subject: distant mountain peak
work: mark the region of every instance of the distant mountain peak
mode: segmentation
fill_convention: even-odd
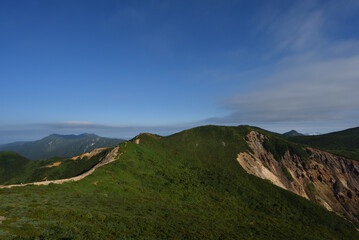
[[[32,160],[49,158],[54,157],[69,157],[81,154],[85,152],[88,152],[96,148],[107,147],[113,146],[117,145],[125,140],[120,139],[116,139],[108,138],[101,137],[95,134],[85,133],[77,135],[73,134],[67,135],[56,134],[52,134],[46,137],[36,141],[27,142],[19,144],[10,144],[0,145],[0,151],[9,150],[17,152],[27,158]]]
[[[284,133],[283,134],[283,135],[290,136],[304,136],[304,134],[300,133],[295,130],[291,130],[291,131]]]

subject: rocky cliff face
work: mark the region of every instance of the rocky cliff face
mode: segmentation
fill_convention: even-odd
[[[276,185],[320,204],[330,211],[333,211],[342,216],[350,219],[359,223],[359,162],[330,154],[319,150],[310,148],[306,149],[310,154],[309,158],[304,159],[295,154],[288,151],[283,155],[280,161],[275,160],[272,154],[266,150],[263,146],[264,141],[270,141],[265,135],[252,130],[247,136],[247,142],[253,151],[252,153],[242,153],[238,154],[237,160],[246,171],[261,178],[269,180]]]

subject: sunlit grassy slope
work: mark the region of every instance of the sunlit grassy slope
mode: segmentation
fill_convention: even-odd
[[[330,212],[290,192],[281,189],[266,181],[245,173],[236,160],[237,153],[249,150],[244,138],[251,129],[250,127],[223,127],[207,126],[189,130],[167,137],[145,134],[139,136],[139,145],[134,142],[121,143],[119,152],[122,153],[117,161],[97,169],[93,174],[78,182],[66,183],[62,185],[36,186],[0,190],[0,215],[7,218],[0,226],[0,236],[9,237],[14,236],[49,239],[208,239],[359,239],[359,234],[352,224]]]

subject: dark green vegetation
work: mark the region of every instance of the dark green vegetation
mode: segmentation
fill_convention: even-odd
[[[289,153],[293,155],[297,155],[299,157],[304,160],[308,160],[309,154],[305,148],[305,147],[300,144],[294,143],[285,139],[279,137],[278,134],[271,133],[264,130],[258,130],[261,132],[265,135],[267,136],[267,138],[264,142],[263,145],[264,147],[267,151],[272,153],[275,159],[279,162],[280,162],[282,158],[287,151],[289,151]]]
[[[334,214],[290,192],[280,189],[269,182],[247,174],[236,161],[237,153],[249,150],[244,137],[253,128],[247,127],[225,127],[207,126],[189,130],[167,137],[145,134],[140,135],[140,145],[133,142],[122,143],[119,150],[122,154],[119,160],[97,169],[93,174],[78,182],[66,183],[62,185],[32,186],[0,190],[0,215],[7,218],[0,226],[0,236],[8,237],[15,236],[46,239],[269,239],[359,239],[359,233],[354,229],[353,225]]]
[[[0,145],[0,151],[13,151],[18,153],[32,160],[45,159],[53,157],[70,157],[84,153],[92,150],[97,148],[115,146],[124,141],[125,140],[119,139],[104,138],[93,134],[69,135],[64,135],[54,134],[40,140],[31,142],[21,142],[10,144]]]
[[[281,168],[283,172],[287,178],[288,180],[292,182],[294,180],[292,176],[289,172],[287,168],[283,165],[281,165]]]
[[[346,157],[355,160],[359,160],[359,127],[353,128],[342,131],[327,134],[312,136],[300,136],[287,138],[290,140],[299,143],[305,144],[310,146],[316,148],[338,155]]]
[[[85,157],[81,159],[75,160],[68,158],[53,158],[46,160],[31,161],[14,152],[0,152],[0,184],[16,184],[25,183],[48,180],[62,179],[76,176],[90,169],[99,162],[100,158],[104,157],[111,149],[111,147],[90,158]],[[47,167],[55,163],[60,164],[57,166]]]
[[[0,184],[3,183],[7,183],[9,179],[16,178],[14,177],[21,176],[24,172],[25,170],[27,165],[30,164],[31,161],[14,152],[4,151],[5,152],[0,152]]]

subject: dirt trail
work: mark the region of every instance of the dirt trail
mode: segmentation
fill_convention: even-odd
[[[0,189],[6,188],[19,187],[31,185],[49,185],[50,183],[57,184],[61,184],[66,182],[77,181],[78,181],[90,175],[98,168],[112,162],[116,160],[118,149],[119,151],[119,146],[117,146],[108,154],[101,161],[88,171],[80,175],[73,177],[65,179],[54,180],[37,182],[22,184],[4,185],[0,185]]]

